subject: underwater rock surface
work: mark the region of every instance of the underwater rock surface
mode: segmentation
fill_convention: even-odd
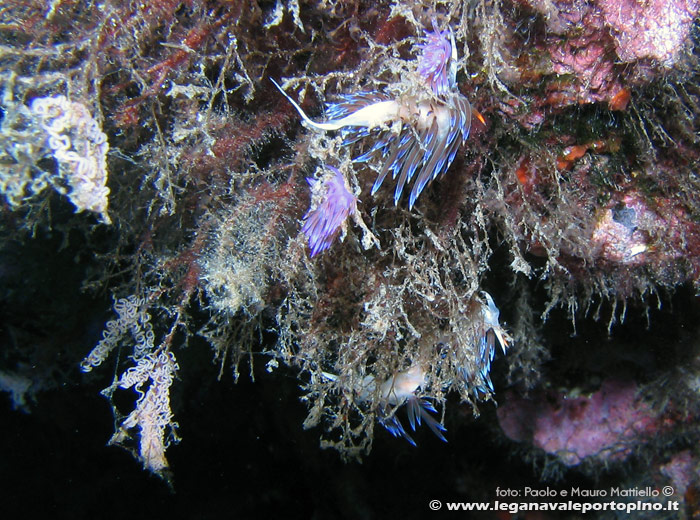
[[[9,507],[87,517],[130,514],[123,495],[138,498],[152,517],[175,511],[255,517],[263,511],[301,518],[425,517],[429,501],[494,501],[500,488],[672,487],[683,518],[697,516],[700,396],[700,127],[700,2],[692,0],[302,1],[16,1],[0,8],[0,388],[4,396],[2,489],[19,498]]]

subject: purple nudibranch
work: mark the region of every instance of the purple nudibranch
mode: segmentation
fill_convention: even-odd
[[[429,87],[424,96],[407,95],[394,98],[384,93],[366,92],[342,95],[339,102],[327,105],[328,119],[324,122],[316,122],[310,119],[296,102],[273,79],[272,81],[299,113],[306,125],[317,131],[340,131],[346,146],[366,139],[371,142],[353,161],[358,163],[385,158],[371,192],[376,193],[390,172],[395,181],[394,202],[398,204],[404,189],[412,183],[408,208],[412,208],[419,195],[429,183],[447,170],[453,161],[460,147],[468,138],[472,122],[472,108],[468,100],[458,90],[456,80],[456,45],[451,30],[440,32],[433,21],[435,32],[427,32],[427,42],[421,46],[422,54],[417,71],[426,81]]]
[[[316,208],[312,209],[305,215],[302,230],[308,238],[311,257],[329,248],[332,243],[339,234],[346,219],[356,211],[357,198],[346,188],[344,177],[338,169],[332,166],[326,166],[335,174],[324,183],[325,193],[322,201]],[[317,180],[307,177],[308,184],[313,187]]]

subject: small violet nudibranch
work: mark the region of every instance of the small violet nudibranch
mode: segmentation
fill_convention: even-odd
[[[372,196],[376,193],[390,172],[395,182],[394,201],[397,205],[404,189],[412,184],[408,203],[410,209],[426,185],[446,171],[453,161],[459,148],[469,136],[472,122],[472,109],[470,103],[458,90],[456,80],[457,58],[456,45],[451,31],[440,32],[433,21],[434,32],[427,31],[426,41],[420,48],[422,52],[417,69],[418,74],[426,82],[424,95],[407,95],[394,98],[382,92],[366,92],[342,95],[339,102],[327,105],[328,119],[324,122],[313,122],[295,101],[273,80],[276,86],[295,108],[308,126],[317,131],[340,131],[345,145],[367,141],[361,154],[352,160],[356,163],[371,161],[383,161],[377,178],[372,188]]]
[[[332,166],[327,167],[335,174],[328,179],[322,187],[325,191],[322,201],[314,209],[310,209],[306,215],[302,230],[308,238],[311,257],[329,248],[332,243],[340,233],[348,216],[354,214],[357,208],[357,199],[346,187],[345,180],[341,172]],[[318,181],[308,177],[307,181],[313,189]]]
[[[456,80],[457,66],[457,53],[453,35],[451,31],[440,32],[434,19],[433,26],[434,32],[427,32],[426,36],[427,40],[421,47],[422,51],[421,59],[418,68],[418,73],[428,81],[431,88],[436,95],[443,96],[457,90]]]

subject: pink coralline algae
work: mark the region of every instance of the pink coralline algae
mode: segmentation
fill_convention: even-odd
[[[685,494],[686,490],[690,487],[697,484],[700,479],[700,475],[698,472],[698,461],[688,449],[673,456],[669,462],[660,468],[661,473],[669,479],[670,479],[676,492],[681,495]]]
[[[642,265],[645,260],[645,253],[648,249],[650,238],[664,223],[659,216],[652,212],[638,195],[630,193],[617,203],[613,201],[604,212],[602,218],[598,221],[592,237],[592,242],[597,251],[599,257],[610,262],[631,265]]]
[[[631,266],[645,265],[660,273],[668,271],[669,267],[682,261],[688,274],[695,277],[700,269],[698,236],[700,236],[700,225],[693,221],[685,208],[670,198],[658,197],[649,201],[639,192],[632,190],[612,199],[604,210],[592,234],[592,243],[596,257],[610,264]]]
[[[575,95],[577,101],[582,103],[606,101],[623,88],[614,72],[614,66],[609,57],[609,52],[605,44],[605,40],[599,40],[593,31],[588,30],[578,37],[567,38],[563,41],[555,43],[549,48],[553,71],[560,75],[572,75],[579,80],[581,85]]]
[[[324,185],[325,193],[322,200],[315,209],[310,210],[306,215],[302,230],[308,238],[311,257],[327,249],[339,235],[348,216],[354,214],[357,208],[357,199],[346,187],[344,178],[341,172],[330,165],[329,168],[335,174],[327,180]],[[307,177],[307,181],[312,188],[318,181]]]
[[[575,466],[589,457],[604,461],[623,460],[631,454],[633,446],[662,430],[662,419],[638,396],[636,384],[607,379],[598,391],[587,397],[568,398],[564,395],[546,396],[541,395],[531,399],[518,398],[511,393],[497,411],[500,427],[510,439],[521,442],[530,442],[536,447],[556,456],[567,466]]]
[[[672,65],[676,60],[680,51],[687,40],[692,23],[700,8],[700,0],[654,0],[650,1],[628,0],[599,0],[597,4],[604,16],[606,24],[610,27],[616,43],[617,54],[622,61],[629,62],[641,59],[657,60],[665,65]]]
[[[621,61],[628,62],[644,59],[656,60],[669,67],[674,63],[687,40],[692,24],[700,9],[700,0],[596,0],[592,2],[580,0],[557,0],[553,2],[546,0],[528,0],[524,2],[545,16],[549,31],[558,35],[574,32],[580,32],[580,26],[604,31],[613,37],[617,54]],[[602,31],[597,41],[605,41]]]
[[[593,2],[578,0],[524,0],[525,4],[541,14],[545,18],[549,35],[545,45],[550,57],[553,72],[564,77],[565,82],[557,87],[557,92],[550,94],[550,102],[555,105],[608,101],[625,86],[623,82],[644,79],[655,66],[670,67],[675,64],[688,40],[693,21],[700,11],[700,0],[654,0],[647,2],[636,0],[597,0]]]

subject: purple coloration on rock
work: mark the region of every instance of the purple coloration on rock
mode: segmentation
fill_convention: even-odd
[[[700,0],[652,0],[648,2],[637,0],[596,0],[592,2],[580,0],[524,0],[524,3],[542,15],[547,26],[548,36],[544,45],[551,61],[551,70],[562,78],[562,82],[547,101],[556,106],[608,101],[627,84],[644,83],[657,72],[668,69],[676,64],[685,46],[689,44],[689,36],[693,21],[700,11]]]
[[[617,53],[621,61],[628,62],[643,59],[657,60],[665,65],[671,65],[676,61],[677,57],[687,40],[692,23],[700,8],[700,2],[696,0],[653,0],[644,2],[636,0],[598,0],[597,5],[602,12],[606,23],[615,38]]]
[[[660,470],[663,475],[670,479],[677,494],[683,495],[690,486],[697,484],[700,479],[700,475],[698,472],[698,467],[699,463],[696,457],[695,458],[689,450],[685,450],[674,455],[668,463],[660,467]]]
[[[568,398],[564,395],[546,396],[542,395],[531,399],[518,398],[511,394],[497,412],[500,426],[510,439],[522,442],[528,442],[550,454],[556,455],[566,466],[574,466],[590,457],[601,460],[623,460],[631,454],[633,446],[641,440],[659,431],[661,420],[637,394],[637,387],[635,383],[607,380],[598,391],[587,397]]]

